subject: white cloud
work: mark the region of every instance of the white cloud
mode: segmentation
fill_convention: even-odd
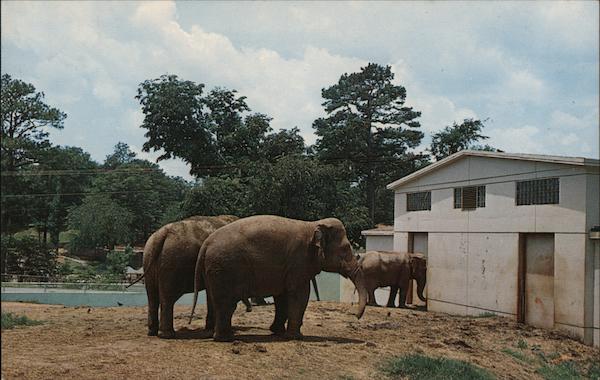
[[[357,71],[368,62],[391,63],[398,83],[407,88],[407,104],[422,112],[421,122],[423,131],[430,133],[469,117],[490,118],[489,143],[505,150],[576,155],[586,151],[597,155],[598,90],[591,95],[569,85],[571,76],[596,78],[598,42],[598,5],[579,2],[527,3],[476,3],[467,8],[445,3],[249,3],[137,2],[120,3],[86,2],[4,2],[2,6],[2,69],[20,67],[19,54],[28,53],[27,66],[19,77],[44,90],[50,103],[68,111],[83,106],[94,110],[84,116],[70,115],[61,139],[85,133],[88,151],[106,143],[101,159],[111,150],[123,125],[132,140],[127,143],[142,146],[144,131],[138,128],[142,116],[133,97],[139,82],[168,73],[206,84],[208,89],[217,85],[236,89],[246,97],[253,111],[265,113],[274,118],[273,129],[298,127],[308,144],[315,141],[311,126],[313,119],[323,115],[321,89],[336,83],[341,73]],[[535,60],[525,53],[515,54],[514,44],[520,44],[532,50],[560,52],[560,67],[573,67],[572,62],[581,63],[585,71],[574,73],[547,68],[544,59]],[[594,63],[577,60],[589,51]],[[557,90],[557,80],[563,80],[565,89]],[[183,12],[190,6],[197,12]],[[566,107],[573,101],[578,107]],[[511,127],[500,130],[499,125]]]
[[[181,177],[189,181],[193,181],[195,179],[189,173],[191,167],[178,159],[168,159],[157,162],[158,164],[168,175]],[[135,153],[138,158],[146,160],[153,162],[156,162],[156,159],[165,152],[145,152],[139,147],[135,145],[130,145],[131,151]]]
[[[525,126],[513,128],[501,128],[490,129],[488,132],[490,137],[489,142],[490,145],[505,151],[513,153],[544,153],[544,149],[541,143],[538,135],[540,131],[536,126],[526,125]]]

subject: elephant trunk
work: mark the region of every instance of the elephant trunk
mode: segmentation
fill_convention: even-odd
[[[350,278],[353,283],[358,291],[359,299],[358,310],[357,308],[356,315],[359,320],[364,313],[368,299],[368,293],[365,284],[364,277],[362,271],[359,267],[359,269],[355,271],[353,276],[350,276]]]
[[[427,302],[427,300],[424,296],[423,293],[426,283],[425,279],[417,279],[417,295],[420,300],[424,302]]]

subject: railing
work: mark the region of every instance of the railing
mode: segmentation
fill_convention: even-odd
[[[59,279],[42,276],[23,275],[1,274],[1,288],[36,288],[43,289],[45,293],[50,289],[61,289],[80,290],[84,292],[91,291],[110,291],[133,292],[139,292],[144,290],[144,285],[140,283],[135,284],[128,288],[129,284],[125,282],[115,283],[101,283],[84,281],[70,282],[56,281]]]

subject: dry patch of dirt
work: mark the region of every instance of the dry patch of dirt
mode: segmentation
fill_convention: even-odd
[[[337,379],[344,378],[365,379],[382,378],[378,368],[386,358],[407,353],[414,353],[465,360],[489,370],[500,378],[539,378],[534,364],[522,361],[506,353],[506,349],[518,350],[530,356],[532,350],[544,353],[555,361],[600,362],[600,351],[582,344],[558,332],[521,326],[506,318],[467,318],[414,310],[368,307],[361,321],[354,318],[351,305],[328,302],[311,302],[306,313],[302,330],[305,336],[304,341],[285,341],[272,336],[268,328],[274,315],[273,306],[255,307],[252,313],[246,313],[240,303],[234,317],[238,340],[232,343],[218,343],[206,338],[202,331],[203,319],[196,319],[188,326],[189,307],[176,307],[176,327],[179,339],[165,340],[146,336],[146,307],[97,308],[61,306],[2,302],[2,310],[46,321],[43,325],[18,328],[2,331],[2,379],[29,378],[34,379],[75,378],[79,379],[120,378],[235,379],[244,378],[277,379],[302,378]],[[206,311],[203,305],[196,313],[202,318]]]

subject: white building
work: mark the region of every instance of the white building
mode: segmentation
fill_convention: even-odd
[[[600,162],[593,159],[475,151],[461,151],[388,185],[395,193],[393,247],[395,251],[424,252],[428,257],[427,297],[429,310],[464,315],[476,315],[488,312],[511,317],[531,325],[564,330],[590,344],[599,345],[599,282],[600,273],[599,240],[592,240],[591,228],[600,224],[599,192]]]

